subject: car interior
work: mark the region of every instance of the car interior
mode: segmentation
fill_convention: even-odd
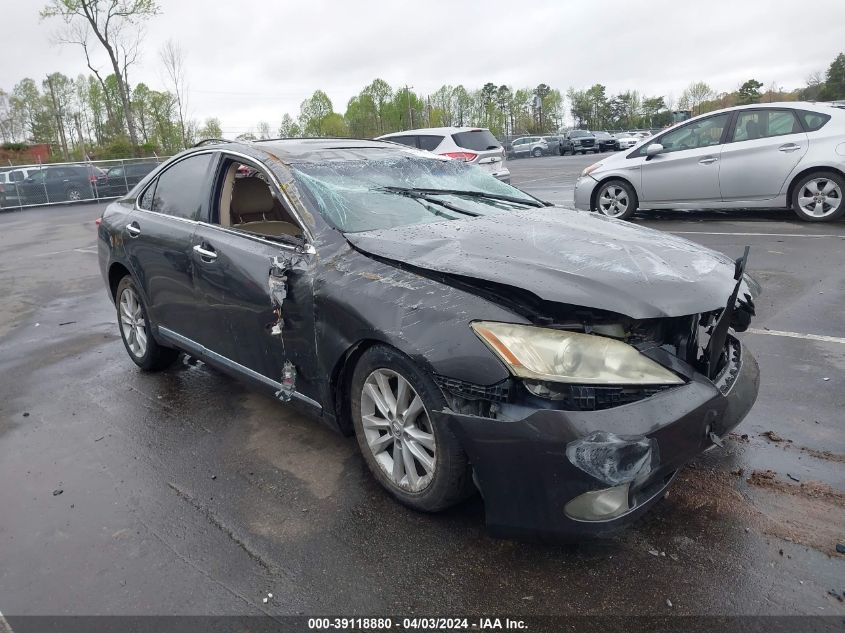
[[[221,187],[218,208],[219,225],[254,234],[272,237],[301,237],[302,231],[281,200],[273,193],[264,173],[249,165],[233,161],[226,167]]]

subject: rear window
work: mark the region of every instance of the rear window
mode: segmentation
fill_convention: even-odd
[[[817,131],[822,127],[831,119],[831,115],[808,111],[796,111],[807,131]]]
[[[416,140],[416,136],[407,135],[402,136],[393,136],[385,138],[384,140],[392,142],[401,144],[412,147],[417,147]]]
[[[434,151],[440,144],[444,138],[444,136],[436,135],[418,135],[419,144],[419,148],[428,151]]]
[[[456,133],[452,134],[452,138],[459,147],[476,151],[481,151],[491,149],[497,149],[502,146],[489,130],[483,129]]]

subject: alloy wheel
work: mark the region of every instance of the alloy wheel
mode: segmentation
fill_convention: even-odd
[[[604,188],[599,195],[598,202],[599,209],[602,214],[611,217],[617,217],[624,214],[628,209],[630,202],[628,193],[624,188],[618,185],[611,185]]]
[[[826,217],[836,212],[842,203],[842,190],[834,180],[822,176],[809,181],[802,186],[798,199],[798,203],[804,213],[810,216],[818,218]]]
[[[70,201],[78,201],[82,199],[81,192],[77,189],[70,189],[67,194]]]
[[[146,353],[148,341],[147,325],[143,313],[140,300],[135,290],[131,288],[124,288],[120,298],[120,309],[119,313],[120,325],[126,344],[132,354],[137,358],[142,358]]]
[[[437,466],[435,438],[429,415],[420,396],[403,376],[392,370],[381,368],[373,371],[364,382],[361,397],[361,416],[366,443],[382,471],[393,484],[406,491],[420,492],[431,483]]]

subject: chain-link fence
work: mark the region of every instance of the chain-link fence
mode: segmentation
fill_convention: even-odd
[[[15,210],[38,205],[64,204],[85,201],[97,201],[115,198],[124,195],[167,157],[148,158],[26,165],[0,166],[0,210]]]

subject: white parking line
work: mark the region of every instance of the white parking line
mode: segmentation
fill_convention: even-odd
[[[0,633],[13,633],[12,629],[8,622],[0,611]]]
[[[811,334],[806,334],[794,332],[749,328],[747,331],[748,333],[786,337],[836,343],[845,344],[845,338],[834,337],[830,336]]]
[[[756,236],[779,237],[799,237],[822,238],[836,238],[845,239],[845,235],[825,234],[793,234],[771,233],[737,232],[715,232],[693,231],[671,231],[672,234],[693,235],[697,234],[704,235],[742,236]]]

